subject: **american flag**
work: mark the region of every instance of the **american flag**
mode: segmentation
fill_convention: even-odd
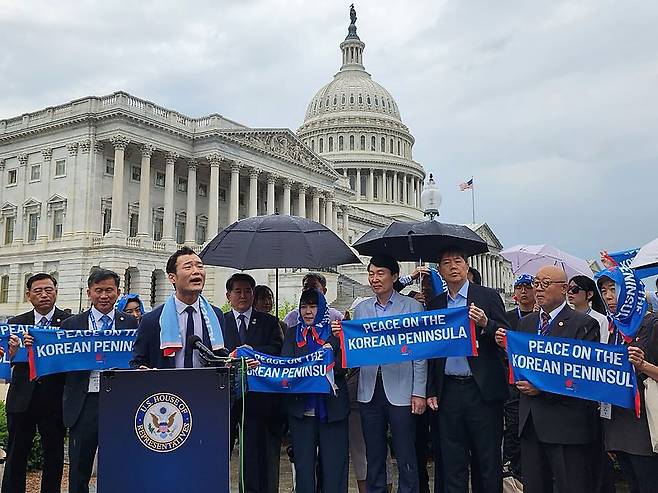
[[[473,178],[471,178],[467,181],[463,182],[459,184],[459,188],[461,192],[468,190],[473,189]]]

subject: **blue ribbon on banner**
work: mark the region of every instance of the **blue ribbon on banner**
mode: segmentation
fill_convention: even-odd
[[[245,347],[241,347],[236,350],[236,356],[254,359],[260,362],[259,367],[246,369],[248,390],[255,392],[280,393],[323,393],[327,394],[333,392],[334,377],[333,376],[334,358],[332,349],[323,348],[307,355],[296,357],[284,357],[268,355]]]
[[[34,338],[34,344],[30,353],[30,378],[38,378],[45,375],[71,371],[102,370],[115,368],[122,369],[130,368],[129,362],[131,358],[133,345],[137,334],[137,329],[78,330],[46,329],[36,326],[31,326],[28,331]]]
[[[14,363],[26,363],[28,360],[28,355],[27,350],[23,345],[22,335],[32,326],[30,325],[12,324],[0,325],[0,344],[4,350],[4,354],[0,362],[0,379],[11,380],[11,363],[9,357],[8,342],[10,335],[14,334],[18,336],[21,344],[13,360]]]
[[[639,396],[635,372],[628,358],[627,347],[620,345],[611,345],[565,338],[551,337],[508,330],[506,334],[508,356],[510,364],[510,382],[527,380],[539,390],[572,397],[614,404],[626,408],[635,408],[639,414]]]
[[[631,249],[607,254],[613,260],[620,266],[625,267],[630,267],[630,264],[637,254],[640,248]],[[634,269],[637,273],[639,278],[643,279],[651,276],[658,275],[658,267],[649,267],[647,268],[638,268]]]
[[[347,368],[396,363],[408,361],[458,356],[477,356],[477,344],[474,324],[468,319],[468,307],[461,307],[376,318],[342,321],[341,341],[343,361],[343,367]]]

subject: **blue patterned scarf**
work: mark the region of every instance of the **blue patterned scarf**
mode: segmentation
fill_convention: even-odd
[[[597,287],[600,293],[600,280],[605,277],[615,283],[617,305],[615,313],[611,313],[606,307],[611,325],[612,331],[618,331],[626,343],[633,342],[648,308],[644,284],[633,269],[626,267],[614,267],[597,273],[594,278],[597,282]]]

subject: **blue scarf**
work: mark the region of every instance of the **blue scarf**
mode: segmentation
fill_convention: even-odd
[[[142,316],[146,313],[144,306],[138,294],[134,293],[130,294],[125,294],[118,298],[115,306],[116,310],[123,312],[128,302],[133,301],[138,301],[139,305]]]
[[[322,292],[318,290],[318,309],[311,326],[304,323],[302,315],[301,303],[300,302],[299,311],[298,322],[295,333],[297,346],[300,347],[308,346],[310,354],[322,348],[331,334],[329,308]],[[316,416],[323,422],[327,422],[326,397],[320,394],[307,394],[305,401],[305,411],[314,411]]]
[[[164,355],[170,357],[183,347],[183,342],[180,334],[176,304],[174,299],[175,295],[171,294],[168,298],[164,305],[159,321],[161,329],[160,336],[161,343],[160,347]],[[222,329],[217,316],[212,306],[205,297],[199,295],[199,303],[201,316],[207,328],[212,350],[224,348],[224,343]]]
[[[606,306],[608,318],[614,330],[619,332],[626,343],[630,343],[634,340],[637,333],[648,308],[644,284],[637,275],[634,270],[628,267],[613,267],[612,269],[608,269],[598,272],[594,278],[597,282],[597,288],[600,290],[598,281],[604,277],[611,280],[615,285],[617,300],[617,304],[616,313],[611,313]]]
[[[447,291],[447,284],[437,270],[433,268],[430,268],[430,278],[432,290],[432,296],[437,296]]]

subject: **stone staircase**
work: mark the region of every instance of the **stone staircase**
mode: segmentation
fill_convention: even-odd
[[[370,286],[364,285],[353,279],[343,274],[339,274],[337,285],[337,297],[331,304],[332,307],[343,312],[350,307],[355,298],[360,297],[368,297],[373,295]]]

